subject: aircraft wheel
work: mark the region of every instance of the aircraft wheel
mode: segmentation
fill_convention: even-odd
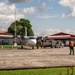
[[[23,49],[23,46],[21,44],[21,49]]]
[[[34,46],[31,48],[34,49]]]
[[[37,48],[38,49],[39,49],[38,45]]]

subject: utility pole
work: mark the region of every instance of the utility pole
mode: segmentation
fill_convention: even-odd
[[[14,46],[17,46],[17,39],[16,28],[16,3],[15,6],[15,39]]]

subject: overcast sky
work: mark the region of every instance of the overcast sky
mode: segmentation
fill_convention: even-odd
[[[15,22],[15,4],[16,6],[16,16],[18,20],[21,18],[29,19],[30,20],[35,34],[48,34],[48,35],[62,31],[65,32],[75,34],[75,0],[0,0],[0,30],[7,29],[14,20]]]

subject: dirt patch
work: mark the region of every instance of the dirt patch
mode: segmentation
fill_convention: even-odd
[[[18,49],[6,50],[8,49],[2,50],[0,48],[0,69],[11,69],[15,68],[13,69],[20,68],[30,68],[45,67],[50,67],[65,66],[69,66],[74,65],[75,67],[75,55],[69,55],[69,48],[67,47],[63,48],[52,48],[54,49],[48,48],[43,49],[45,48],[43,48],[31,50],[29,49],[30,50],[26,49],[28,50],[24,49]]]

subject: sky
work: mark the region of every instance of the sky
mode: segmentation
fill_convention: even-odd
[[[34,30],[35,35],[49,35],[60,32],[64,32],[68,33],[75,34],[75,0],[0,0],[0,30],[7,30],[11,23],[15,21],[15,8],[16,10],[16,20],[20,20],[18,19],[23,18],[30,20],[32,26],[33,32]]]

